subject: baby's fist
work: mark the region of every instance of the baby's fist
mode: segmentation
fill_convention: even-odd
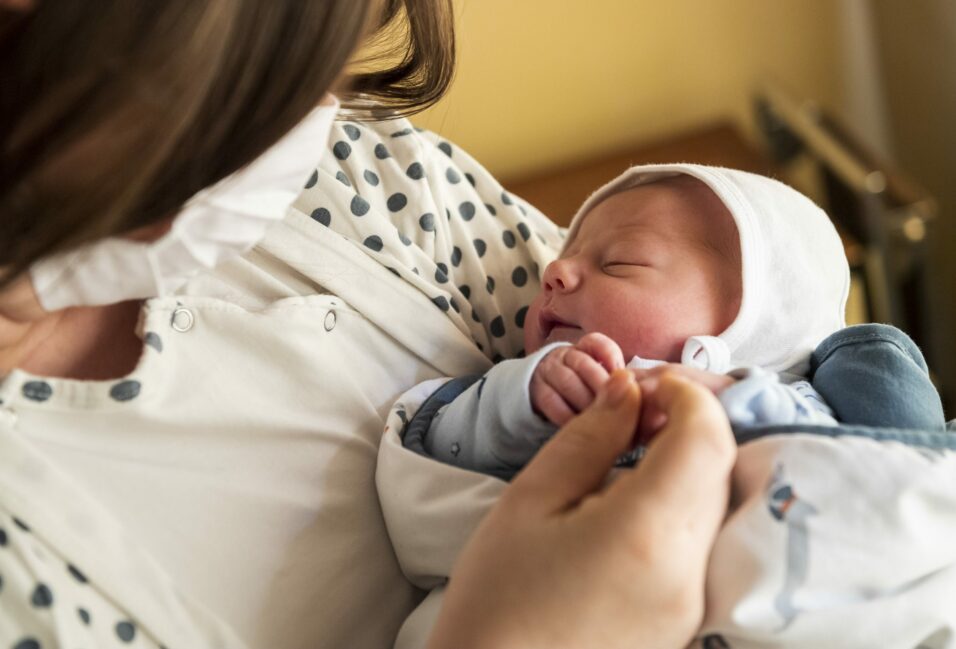
[[[623,355],[618,345],[608,337],[599,333],[588,333],[573,345],[560,347],[547,354],[538,365],[532,377],[530,387],[531,405],[536,412],[556,425],[563,425],[578,413],[588,407],[603,383],[607,381],[612,371],[624,367]]]

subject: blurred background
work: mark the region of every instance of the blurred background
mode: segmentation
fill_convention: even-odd
[[[956,67],[956,3],[951,0],[591,0],[456,0],[460,58],[456,80],[447,98],[414,120],[420,126],[439,132],[471,153],[509,188],[563,224],[588,194],[631,164],[682,161],[730,166],[775,176],[812,196],[833,218],[843,236],[855,280],[847,316],[851,322],[880,321],[896,324],[915,337],[926,355],[951,417],[956,407],[956,181]]]

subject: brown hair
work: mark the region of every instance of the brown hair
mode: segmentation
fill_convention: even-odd
[[[346,106],[362,111],[366,118],[407,115],[438,100],[451,81],[454,57],[451,0],[164,0],[160,2],[41,0],[30,12],[14,13],[0,9],[0,267],[0,286],[41,257],[91,241],[146,226],[174,213],[190,196],[253,160],[304,117],[334,85]],[[352,76],[343,77],[343,70],[370,24],[374,35],[388,34],[385,52]]]

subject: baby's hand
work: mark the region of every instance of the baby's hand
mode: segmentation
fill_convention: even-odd
[[[623,355],[618,345],[608,337],[599,333],[588,333],[574,345],[557,348],[546,355],[535,369],[530,385],[531,404],[535,412],[560,426],[590,405],[600,387],[609,378],[611,371],[625,367]]]
[[[661,378],[665,374],[676,374],[689,379],[705,387],[715,395],[719,395],[722,391],[738,380],[725,374],[719,374],[674,363],[668,363],[648,369],[632,369],[644,398],[641,416],[638,429],[638,438],[643,445],[647,443],[667,424],[667,417],[663,410],[656,406],[654,396]]]

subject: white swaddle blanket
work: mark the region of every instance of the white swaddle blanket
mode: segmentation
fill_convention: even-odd
[[[956,649],[956,437],[950,433],[926,433],[846,427],[791,427],[737,434],[741,445],[734,473],[730,511],[716,541],[709,566],[705,621],[691,647],[706,649],[753,649],[758,647],[922,649]],[[437,462],[404,448],[398,433],[422,403],[445,380],[439,379],[412,388],[392,408],[379,453],[376,480],[388,530],[404,574],[416,585],[432,592],[404,624],[395,644],[396,649],[423,647],[439,609],[445,583],[459,551],[507,484],[498,479]]]

